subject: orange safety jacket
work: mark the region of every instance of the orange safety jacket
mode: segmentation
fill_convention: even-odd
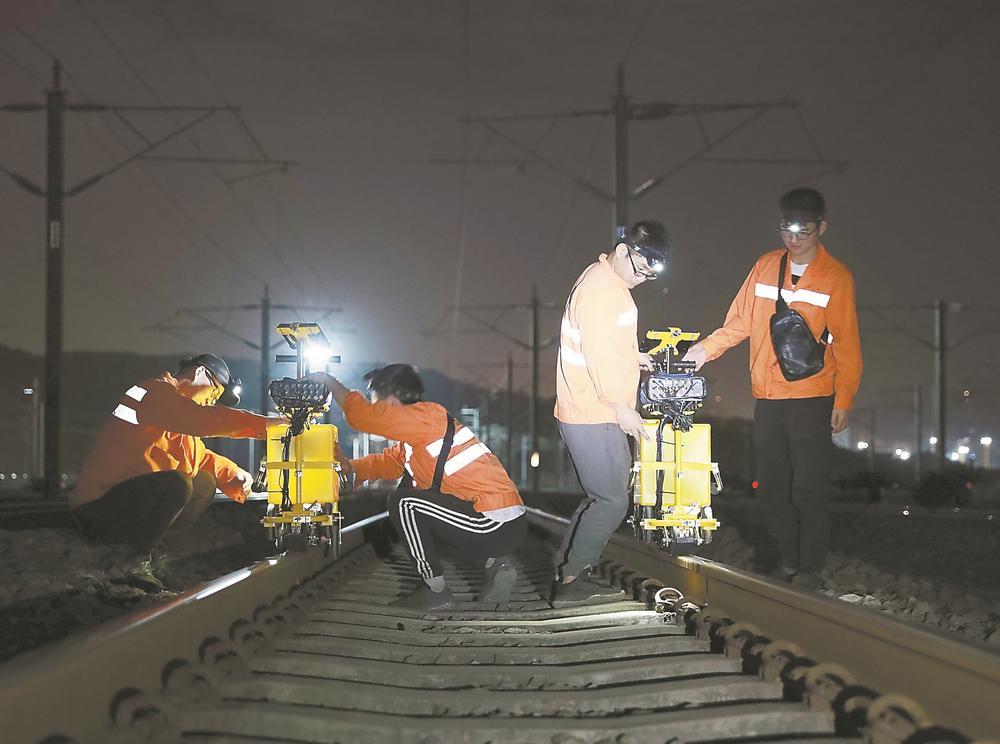
[[[180,392],[181,382],[165,371],[161,377],[141,381],[127,390],[100,431],[82,466],[76,486],[69,494],[69,504],[74,508],[101,497],[111,488],[128,479],[153,472],[176,471],[193,476],[205,469],[214,476],[221,491],[233,501],[245,502],[241,482],[236,479],[239,469],[234,462],[207,449],[199,437],[208,436],[265,439],[267,417],[221,406],[206,406],[198,404]]]
[[[437,460],[444,443],[448,413],[444,406],[431,402],[421,402],[404,405],[390,405],[384,402],[370,404],[360,392],[352,391],[345,399],[343,407],[347,423],[356,430],[384,437],[399,442],[382,452],[351,461],[357,483],[369,480],[394,480],[402,477],[405,469],[412,477],[417,488],[426,489],[432,485]],[[450,453],[445,465],[440,491],[465,501],[471,501],[475,510],[481,513],[522,505],[522,501],[516,487],[498,459],[468,428],[456,421],[456,429]]]
[[[859,386],[863,367],[853,277],[849,269],[820,246],[818,254],[795,285],[791,281],[791,271],[787,268],[782,294],[787,304],[802,315],[817,339],[828,329],[830,342],[826,349],[823,369],[814,376],[792,382],[785,379],[778,364],[770,338],[770,319],[775,311],[780,258],[786,251],[782,248],[764,254],[755,264],[732,303],[723,326],[701,342],[710,361],[750,337],[750,367],[752,391],[755,398],[771,400],[834,396],[834,408],[849,410]]]
[[[573,424],[617,423],[617,417],[611,404],[624,404],[634,408],[640,378],[637,333],[638,312],[626,282],[614,272],[607,254],[602,254],[597,262],[590,265],[577,280],[568,298],[562,320],[557,368],[555,417],[561,422]]]

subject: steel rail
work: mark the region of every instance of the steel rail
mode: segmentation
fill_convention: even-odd
[[[698,557],[669,558],[662,550],[621,535],[613,535],[603,555],[681,592],[685,598],[704,607],[703,613],[717,620],[725,618],[754,626],[770,638],[794,642],[815,661],[835,662],[853,673],[863,684],[881,692],[903,694],[915,700],[937,724],[959,729],[969,736],[996,739],[1000,730],[1000,655],[981,647],[816,593],[807,593]],[[528,507],[530,520],[549,531],[567,524],[568,519]]]

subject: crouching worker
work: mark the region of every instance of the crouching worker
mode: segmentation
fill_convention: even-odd
[[[140,558],[128,571],[129,578],[155,587],[159,582],[146,559],[167,532],[189,528],[210,504],[217,487],[232,500],[243,503],[249,494],[253,477],[230,460],[207,449],[200,436],[264,439],[269,417],[231,408],[239,402],[239,384],[222,358],[204,353],[183,362],[175,376],[165,372],[159,377],[138,382],[122,395],[83,462],[76,487],[68,494],[73,518],[80,532],[90,540],[125,546],[124,559]]]
[[[507,603],[518,574],[509,556],[521,545],[526,533],[525,511],[518,491],[496,456],[465,426],[455,421],[443,406],[423,400],[424,386],[416,370],[411,365],[393,364],[367,373],[370,402],[359,392],[350,390],[328,373],[315,373],[309,378],[326,384],[352,428],[399,442],[380,453],[341,463],[346,473],[358,482],[369,480],[394,480],[406,476],[388,500],[388,513],[423,581],[414,592],[392,601],[392,605],[428,611],[453,607],[455,600],[445,582],[440,555],[444,553],[485,566],[487,581],[478,601],[488,603]]]

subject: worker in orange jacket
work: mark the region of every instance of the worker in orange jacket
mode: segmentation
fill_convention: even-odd
[[[392,364],[367,373],[370,401],[358,391],[352,391],[327,372],[314,373],[309,377],[326,385],[352,428],[398,442],[382,452],[353,460],[340,460],[345,473],[357,482],[404,479],[388,499],[387,512],[423,581],[415,591],[392,601],[392,605],[425,611],[441,610],[454,606],[455,600],[446,583],[440,554],[446,552],[465,560],[472,559],[485,567],[487,581],[477,600],[484,603],[507,604],[518,574],[511,557],[526,536],[527,522],[521,496],[498,459],[471,429],[454,420],[442,405],[423,400],[424,385],[414,367],[404,364]]]
[[[585,496],[572,518],[558,554],[552,601],[573,602],[618,592],[589,578],[611,534],[618,528],[629,507],[628,482],[633,459],[629,438],[645,437],[641,418],[635,408],[641,366],[651,368],[651,359],[639,351],[637,336],[638,312],[630,291],[648,280],[658,278],[664,269],[669,245],[663,225],[654,221],[637,222],[608,254],[602,254],[577,280],[567,301],[562,321],[557,371],[555,416]]]
[[[175,376],[165,371],[159,377],[143,380],[130,387],[121,397],[84,460],[76,485],[68,497],[75,523],[84,535],[97,541],[127,545],[133,555],[149,554],[168,530],[184,529],[194,523],[213,499],[217,487],[233,501],[244,502],[254,478],[234,462],[205,448],[202,436],[264,439],[269,417],[231,408],[239,402],[240,384],[220,357],[204,353],[182,362]]]
[[[754,435],[758,490],[767,521],[781,554],[781,565],[771,573],[776,577],[813,590],[822,587],[821,572],[829,546],[828,482],[832,449],[831,433],[844,431],[863,370],[853,277],[848,268],[829,253],[820,240],[828,228],[825,200],[817,190],[799,187],[781,197],[778,232],[785,246],[760,256],[732,303],[723,326],[690,349],[685,357],[699,368],[749,337],[752,392],[755,398]],[[772,342],[770,323],[776,309],[779,290],[788,307],[802,315],[815,342],[826,346],[821,352],[822,368],[803,379],[786,379]],[[786,268],[782,287],[777,287],[782,265]]]

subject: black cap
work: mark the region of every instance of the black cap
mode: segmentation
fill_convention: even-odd
[[[227,364],[223,359],[215,355],[206,353],[197,355],[181,362],[179,371],[199,366],[203,366],[209,373],[224,389],[223,393],[218,400],[218,404],[230,407],[238,405],[242,388],[242,382],[239,378],[233,377]]]

